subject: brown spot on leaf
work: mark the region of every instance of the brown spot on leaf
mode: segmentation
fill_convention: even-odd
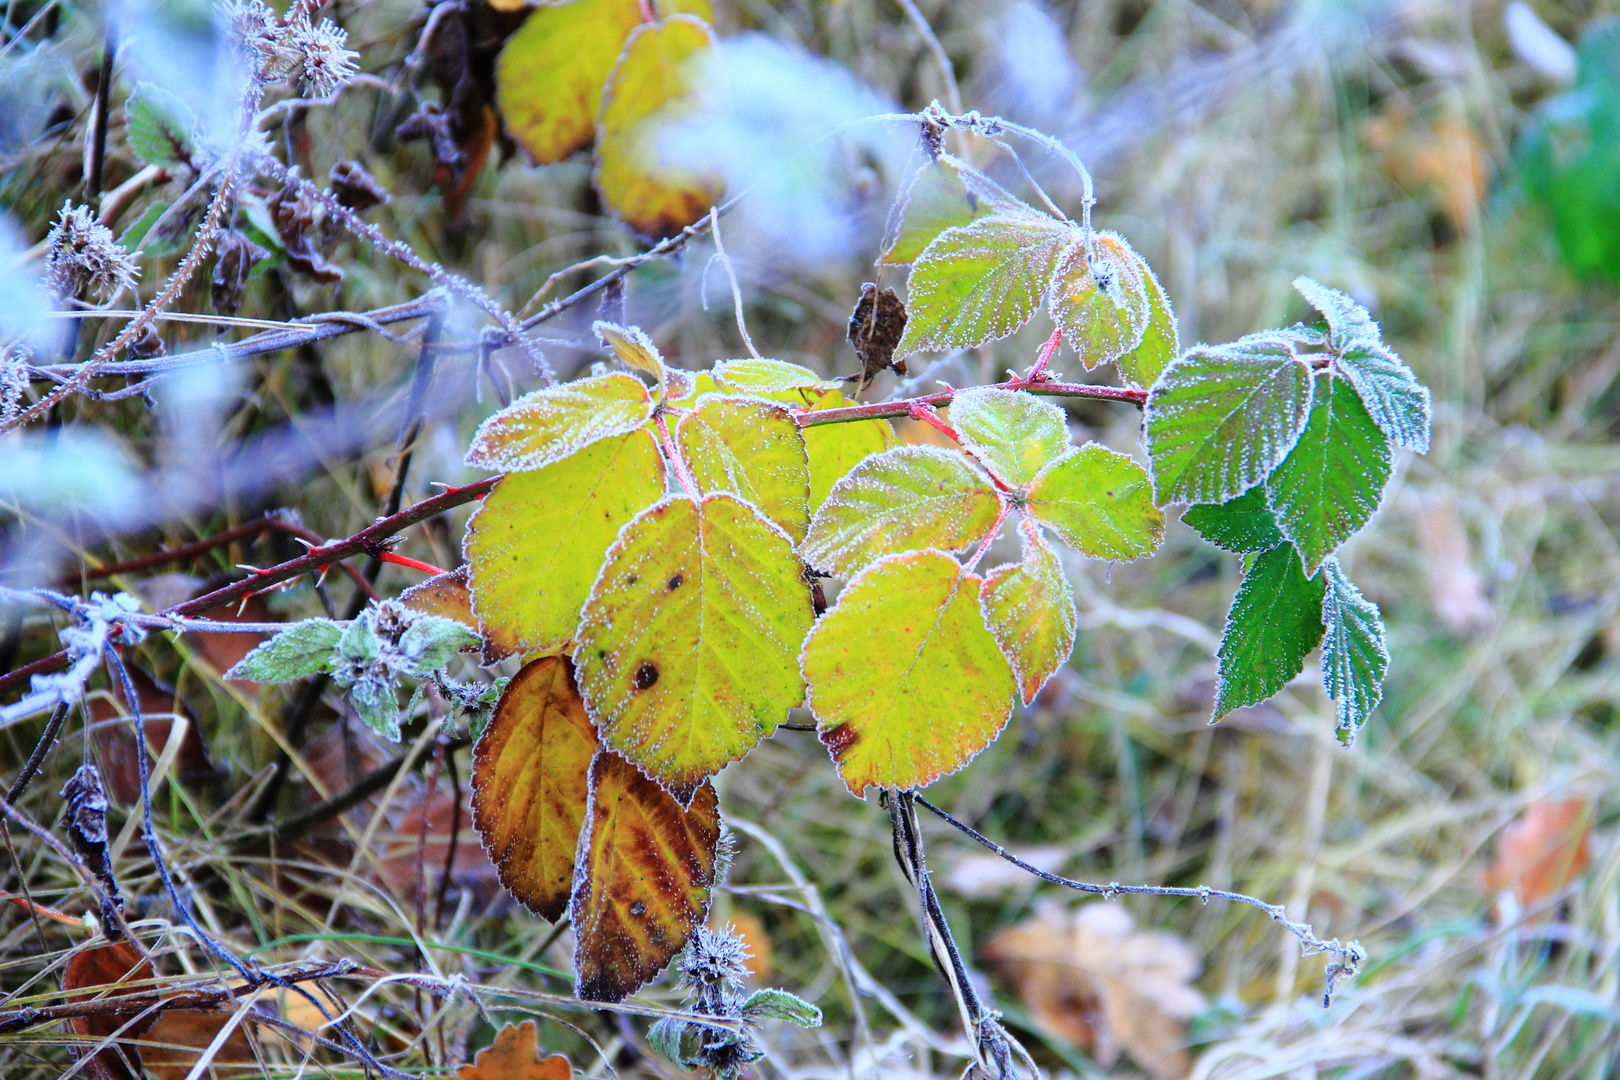
[[[634,686],[636,690],[645,690],[655,685],[659,677],[658,667],[649,661],[642,663],[635,673]]]
[[[892,288],[881,289],[875,283],[865,283],[849,322],[848,336],[862,363],[860,386],[864,390],[878,373],[891,369],[902,375],[908,374],[905,360],[893,361],[893,354],[900,341],[907,319],[905,306]]]
[[[684,579],[683,574],[676,573],[668,580],[667,587],[668,591],[672,591],[683,585]]]
[[[859,735],[850,724],[840,724],[819,734],[819,738],[835,759],[840,757],[858,740]]]

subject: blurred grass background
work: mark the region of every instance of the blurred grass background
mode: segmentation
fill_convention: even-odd
[[[1436,394],[1433,451],[1401,462],[1380,516],[1346,551],[1347,568],[1388,619],[1394,657],[1383,703],[1349,751],[1333,740],[1331,709],[1310,669],[1275,701],[1206,727],[1218,635],[1240,568],[1175,522],[1156,559],[1111,567],[1074,560],[1083,632],[1070,668],[971,766],[928,796],[992,837],[1073,878],[1232,888],[1283,904],[1323,935],[1360,939],[1372,962],[1322,1010],[1322,964],[1251,908],[1126,898],[1139,926],[1182,935],[1203,963],[1195,982],[1208,1003],[1186,1030],[1197,1077],[1610,1077],[1620,1060],[1620,620],[1620,298],[1613,284],[1578,281],[1563,264],[1543,209],[1526,201],[1511,152],[1533,109],[1561,89],[1515,55],[1499,2],[1086,0],[1045,6],[1019,38],[1030,4],[916,0],[954,66],[964,103],[1048,128],[1080,152],[1098,177],[1098,224],[1122,231],[1162,275],[1188,341],[1221,341],[1308,314],[1288,282],[1305,272],[1368,303],[1389,340]],[[270,860],[226,854],[275,755],[287,693],[222,684],[208,658],[151,638],[141,656],[190,706],[220,779],[168,785],[155,805],[169,852],[188,875],[212,873],[202,921],[263,961],[350,956],[395,973],[421,968],[486,984],[566,993],[567,939],[509,904],[471,857],[477,844],[463,815],[462,860],[439,925],[415,912],[414,846],[424,816],[434,833],[424,871],[430,899],[453,800],[448,769],[405,775],[313,844]],[[828,1014],[822,1033],[772,1036],[764,1072],[796,1077],[956,1074],[963,1064],[953,1005],[928,961],[879,807],[850,800],[811,734],[783,731],[722,777],[722,804],[743,835],[719,919],[735,919],[769,952],[769,982],[815,1000]],[[464,227],[449,222],[422,143],[395,145],[386,97],[362,86],[310,120],[313,177],[344,156],[360,158],[396,196],[376,213],[384,227],[518,307],[554,272],[587,257],[638,250],[595,200],[585,159],[538,170],[499,148],[470,194]],[[938,63],[904,10],[888,0],[719,0],[721,34],[757,29],[837,61],[906,109],[948,96]],[[35,243],[78,182],[85,99],[99,41],[97,8],[60,2],[51,38],[36,27],[2,62],[50,64],[66,114],[4,160],[0,199]],[[804,274],[738,259],[753,338],[765,352],[843,374],[855,367],[843,328],[880,236]],[[374,518],[391,474],[392,440],[379,440],[226,506],[85,552],[104,562],[209,534],[271,506],[292,506],[322,535],[346,536]],[[408,380],[413,351],[359,334],[303,354],[261,358],[219,428],[217,446],[299,417],[329,391],[340,404]],[[708,243],[631,276],[627,308],[682,366],[699,368],[740,348],[719,273],[703,289]],[[440,1074],[490,1039],[494,1013],[389,986],[358,1006],[377,1049],[401,1068]],[[1057,890],[996,869],[961,837],[929,822],[930,862],[963,945],[979,950]],[[1590,865],[1524,911],[1514,864],[1486,879],[1504,830],[1534,806],[1566,800],[1584,807]],[[256,283],[241,314],[269,318],[398,302],[425,287],[375,254],[343,245],[336,288],[271,273]],[[501,385],[532,389],[538,379],[507,355],[480,385],[470,363],[441,377],[450,401],[418,447],[407,499],[468,478],[459,453]],[[675,1071],[644,1054],[641,1023],[529,1003],[545,1018],[541,1040],[591,1074]],[[0,915],[0,983],[16,1006],[49,999],[75,937],[8,906]],[[1133,1075],[1144,1063],[1031,1028],[1029,1005],[999,973],[988,981],[1013,1030],[1057,1073]],[[367,69],[389,76],[413,43],[423,12],[407,2],[335,4]],[[311,801],[395,751],[370,747],[331,710],[293,797]],[[75,911],[84,899],[55,855],[14,832],[18,860],[3,859],[0,888]],[[148,465],[162,433],[140,401],[67,406],[60,421],[113,430]],[[985,379],[1029,362],[1047,331],[1038,321],[1023,333],[915,379]],[[0,1034],[0,1074],[54,1077],[70,1066],[64,1036]],[[157,935],[170,913],[137,841],[119,863],[134,913]],[[82,744],[73,727],[21,805],[49,823]],[[1070,408],[1077,431],[1135,451],[1137,414],[1091,403]],[[413,534],[402,551],[447,567],[457,560],[460,518]],[[299,1071],[297,1048],[268,1038],[255,1074],[359,1075],[337,1059]],[[1539,16],[1568,41],[1615,4],[1537,3]],[[187,569],[198,577],[289,556],[260,544]],[[38,736],[36,723],[0,732],[0,757],[12,775]],[[277,615],[318,614],[321,601],[306,584],[270,598]],[[9,649],[18,662],[56,647],[44,628],[29,628]],[[1060,204],[1077,209],[1074,181],[1031,159]],[[589,304],[551,330],[560,341],[585,342]],[[880,217],[895,178],[876,165],[867,198]],[[554,343],[547,353],[565,374],[592,356]],[[114,116],[113,184],[137,168],[119,139]],[[180,979],[212,966],[193,949],[170,963]],[[169,349],[208,341],[204,329],[168,327]],[[412,728],[415,751],[431,760],[435,722]],[[388,567],[379,587],[393,594],[415,578]],[[204,310],[207,283],[188,289],[184,310]],[[41,7],[10,4],[12,28]],[[575,270],[553,296],[595,276]],[[36,524],[13,518],[12,541]]]

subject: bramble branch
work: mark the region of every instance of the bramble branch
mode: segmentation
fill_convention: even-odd
[[[914,417],[918,408],[947,406],[960,391],[955,388],[913,398],[816,411],[804,410],[795,412],[795,419],[801,428],[834,423],[843,423],[876,418]],[[1019,378],[992,385],[990,389],[1021,391],[1043,396],[1119,401],[1142,407],[1147,400],[1147,391],[1139,389],[1052,381],[1040,378]]]

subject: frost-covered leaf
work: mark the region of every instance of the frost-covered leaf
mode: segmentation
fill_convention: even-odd
[[[1316,375],[1315,401],[1306,426],[1293,449],[1271,475],[1266,485],[1267,495],[1283,533],[1295,544],[1304,560],[1306,573],[1313,574],[1324,559],[1366,523],[1377,509],[1392,469],[1389,443],[1373,421],[1350,383],[1324,372]]]
[[[443,669],[460,650],[480,645],[479,635],[454,619],[433,615],[418,615],[412,618],[399,640],[399,650],[406,663],[406,672],[420,679],[430,672]]]
[[[648,238],[670,237],[705,215],[724,190],[718,179],[669,162],[656,137],[657,129],[668,124],[672,115],[681,112],[692,99],[691,75],[717,46],[713,32],[706,22],[691,15],[675,14],[639,26],[632,32],[606,83],[596,121],[597,143],[594,183],[605,201],[628,227]]]
[[[174,93],[148,82],[139,82],[126,103],[126,135],[131,150],[145,163],[167,169],[175,169],[190,164],[195,150],[196,117],[190,107]]]
[[[804,1028],[820,1027],[824,1016],[819,1008],[790,993],[774,989],[760,989],[751,994],[742,1004],[742,1015],[747,1020],[772,1019],[788,1021]]]
[[[786,406],[771,402],[710,396],[700,400],[697,409],[680,420],[674,438],[694,482],[702,492],[728,491],[751,503],[788,533],[795,543],[804,539],[809,519],[810,472],[804,438]]]
[[[1329,326],[1332,345],[1336,352],[1356,343],[1382,344],[1382,338],[1378,325],[1365,307],[1344,292],[1326,286],[1304,275],[1295,278],[1292,284],[1299,293],[1322,314]]]
[[[895,552],[933,548],[957,550],[980,541],[999,516],[1001,501],[990,479],[957,452],[926,445],[906,445],[869,457],[840,480],[812,519],[809,534],[801,548],[802,558],[815,568],[846,578],[881,556]]]
[[[879,261],[886,264],[906,264],[914,262],[937,236],[947,228],[963,225],[993,213],[1008,213],[1039,217],[1037,212],[1010,194],[992,179],[951,155],[941,155],[938,159],[925,163],[913,175],[904,196],[899,229],[894,239],[884,251]]]
[[[582,610],[606,553],[622,526],[665,495],[665,467],[653,437],[644,430],[599,441],[572,456],[535,471],[507,474],[469,519],[462,548],[470,568],[473,605],[485,636],[487,660],[520,653],[555,651],[574,638]]]
[[[994,214],[941,232],[915,261],[909,278],[908,321],[895,355],[900,358],[921,350],[944,351],[957,348],[971,348],[1012,334],[1034,314],[1044,298],[1060,256],[1074,240],[1075,226],[1043,215],[1019,212]]]
[[[1238,497],[1219,504],[1196,504],[1184,513],[1182,520],[1195,529],[1209,542],[1225,550],[1238,553],[1248,553],[1268,550],[1285,540],[1270,505],[1266,500],[1264,486],[1258,485]]]
[[[1025,535],[1022,561],[992,569],[985,577],[981,600],[985,620],[1014,671],[1025,705],[1032,703],[1042,686],[1066,662],[1074,649],[1077,627],[1077,616],[1071,587],[1057,555],[1035,529]]]
[[[455,570],[436,575],[407,588],[399,595],[401,605],[423,614],[438,616],[455,620],[474,632],[478,631],[478,620],[473,611],[470,584],[470,567],[463,565]]]
[[[331,670],[339,641],[343,633],[343,626],[333,620],[317,618],[293,623],[256,647],[225,673],[224,679],[271,683],[286,681]]]
[[[724,361],[716,365],[713,371],[713,379],[727,389],[753,394],[778,394],[785,391],[810,390],[822,391],[839,389],[843,385],[842,380],[829,380],[802,366],[769,358],[743,358]],[[780,397],[775,400],[788,400]]]
[[[802,666],[821,741],[828,747],[850,792],[861,797],[868,786],[918,789],[962,767],[995,739],[1007,722],[1018,687],[1012,670],[985,622],[980,605],[981,578],[964,571],[954,558],[942,551],[917,551],[881,558],[852,580],[805,641]]]
[[[496,102],[508,131],[535,164],[553,164],[590,145],[595,137],[595,121],[605,82],[630,32],[640,23],[640,17],[633,0],[574,0],[537,8],[503,46],[495,68]]]
[[[957,394],[949,405],[950,422],[965,448],[1007,485],[1020,486],[1031,481],[1041,469],[1065,453],[1071,446],[1066,417],[1061,409],[1030,394],[980,386]]]
[[[1162,371],[1180,356],[1180,344],[1178,323],[1166,293],[1151,268],[1144,261],[1142,269],[1148,304],[1149,318],[1140,343],[1136,348],[1119,357],[1116,363],[1123,380],[1141,387],[1152,387]]]
[[[392,742],[399,742],[401,734],[399,724],[400,715],[394,681],[366,675],[348,687],[347,698],[352,703],[359,719],[381,737]]]
[[[624,326],[597,319],[592,328],[598,339],[625,366],[652,379],[655,383],[654,402],[663,402],[668,389],[669,372],[659,351],[645,332],[638,327]]]
[[[739,758],[773,730],[804,697],[795,656],[813,617],[810,590],[788,536],[732,494],[710,494],[697,503],[687,498],[671,498],[640,514],[624,528],[610,550],[584,610],[574,653],[584,699],[606,745],[629,759],[685,802],[704,779]]]
[[[705,781],[696,790],[687,809],[620,755],[600,749],[590,768],[590,809],[580,839],[570,915],[576,938],[574,965],[577,997],[590,1001],[619,1001],[646,984],[681,950],[706,917],[715,880],[716,856],[721,833],[717,800],[713,786]]]
[[[1322,564],[1326,585],[1321,615],[1325,629],[1322,645],[1323,684],[1336,706],[1339,736],[1346,744],[1353,742],[1359,729],[1382,698],[1382,686],[1390,661],[1380,610],[1349,581],[1336,558],[1330,558]]]
[[[1279,335],[1260,334],[1220,347],[1197,346],[1168,367],[1151,390],[1145,410],[1146,444],[1151,464],[1157,503],[1218,503],[1234,497],[1264,479],[1293,446],[1304,427],[1312,396],[1311,370],[1296,354],[1292,342]]]
[[[564,458],[597,441],[636,430],[649,420],[654,405],[646,387],[634,377],[620,373],[607,373],[528,393],[487,419],[476,432],[466,456],[467,465],[505,472],[538,469]]]
[[[842,423],[809,426],[803,430],[811,473],[810,509],[813,514],[824,504],[834,485],[865,459],[895,447],[894,427],[885,418]],[[840,390],[829,390],[810,406],[812,412],[847,407],[854,404]]]
[[[474,749],[471,775],[473,824],[503,886],[529,910],[554,923],[567,909],[575,874],[575,855],[588,803],[590,766],[599,742],[575,685],[572,663],[564,657],[546,657],[526,664],[508,685]]]
[[[1087,370],[1117,359],[1140,346],[1150,318],[1150,302],[1144,277],[1151,274],[1142,258],[1116,232],[1096,232],[1090,252],[1083,238],[1076,236],[1057,265],[1051,282],[1049,303],[1052,316],[1078,354]]]
[[[1164,539],[1165,516],[1153,502],[1151,484],[1145,470],[1134,459],[1093,442],[1071,450],[1043,470],[1027,488],[1026,512],[1037,522],[1052,529],[1066,544],[1093,558],[1128,561],[1150,555]]]
[[[1304,659],[1323,638],[1323,575],[1305,578],[1297,551],[1286,542],[1252,558],[1231,607],[1218,652],[1218,680],[1213,719],[1218,720],[1233,709],[1258,703],[1277,693],[1303,669]]]

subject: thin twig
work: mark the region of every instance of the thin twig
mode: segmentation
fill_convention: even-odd
[[[924,407],[939,407],[948,405],[961,390],[948,390],[913,398],[816,411],[807,409],[794,412],[797,425],[802,428],[833,423],[844,423],[867,419],[895,417],[914,417],[917,409]],[[987,388],[1025,392],[1041,396],[1119,401],[1142,407],[1149,396],[1145,390],[1100,385],[1052,382],[1042,379],[1016,378]]]
[[[732,295],[735,315],[740,335],[745,346],[751,356],[756,359],[760,359],[761,355],[753,343],[746,325],[743,300],[739,282],[734,266],[724,247],[718,219],[719,213],[718,208],[712,206],[709,214],[710,228],[716,248],[714,258],[720,262],[728,278]]]
[[[898,4],[922,36],[926,45],[941,70],[949,106],[953,113],[962,113],[962,103],[953,63],[930,25],[912,0],[897,0]]]

